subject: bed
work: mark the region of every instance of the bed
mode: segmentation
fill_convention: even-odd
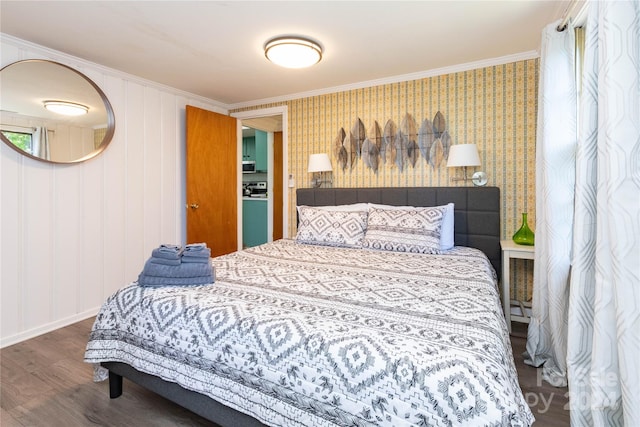
[[[145,288],[133,283],[112,295],[100,309],[87,345],[85,361],[108,369],[111,398],[121,395],[123,376],[223,426],[266,425],[294,426],[441,425],[495,425],[530,426],[534,420],[520,389],[498,291],[496,272],[500,272],[499,219],[500,196],[498,188],[442,188],[297,189],[300,225],[297,239],[281,240],[212,259],[216,272],[216,284],[200,286]],[[453,203],[455,247],[445,250],[407,251],[406,240],[384,249],[375,246],[374,230],[380,218],[421,216],[437,225],[428,247],[438,246],[447,204]],[[315,242],[315,232],[305,235],[310,223],[318,225],[314,215],[343,218],[349,238],[336,245],[334,240]],[[369,206],[363,232],[372,234],[354,244],[361,223],[363,206]],[[431,207],[405,213],[395,206]]]

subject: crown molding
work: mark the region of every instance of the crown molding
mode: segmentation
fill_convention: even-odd
[[[262,99],[231,104],[227,104],[226,107],[231,110],[269,104],[279,103],[297,99],[317,96],[340,92],[408,81],[415,80],[478,69],[498,65],[537,58],[540,56],[539,51],[529,51],[520,53],[461,64],[424,71],[371,80],[321,89]]]

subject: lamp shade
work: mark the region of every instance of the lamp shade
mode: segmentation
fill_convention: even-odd
[[[318,154],[311,154],[309,158],[308,173],[316,172],[323,172],[332,171],[332,166],[328,154],[324,153]]]
[[[447,167],[481,166],[481,164],[477,149],[476,144],[460,144],[456,145],[451,145],[449,153]]]

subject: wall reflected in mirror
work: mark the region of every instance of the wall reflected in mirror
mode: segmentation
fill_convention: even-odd
[[[104,150],[113,137],[115,126],[113,110],[108,100],[100,88],[85,75],[65,65],[45,60],[26,60],[10,64],[0,70],[0,137],[4,143],[28,157],[52,163],[77,163],[94,157]],[[70,103],[80,107],[81,115],[67,115],[44,106],[52,101],[56,103]]]

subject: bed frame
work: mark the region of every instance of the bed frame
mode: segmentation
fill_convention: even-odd
[[[478,248],[487,255],[499,277],[501,270],[500,225],[500,193],[498,187],[382,187],[380,188],[334,188],[312,189],[306,188],[297,190],[297,204],[312,206],[340,205],[366,202],[399,206],[410,206],[423,207],[444,205],[451,202],[455,203],[455,245]],[[185,389],[178,385],[139,371],[126,364],[118,362],[103,362],[102,365],[109,370],[109,389],[111,398],[118,398],[123,392],[123,377],[132,381],[223,427],[264,426],[259,421],[252,417],[222,404],[202,394]]]

